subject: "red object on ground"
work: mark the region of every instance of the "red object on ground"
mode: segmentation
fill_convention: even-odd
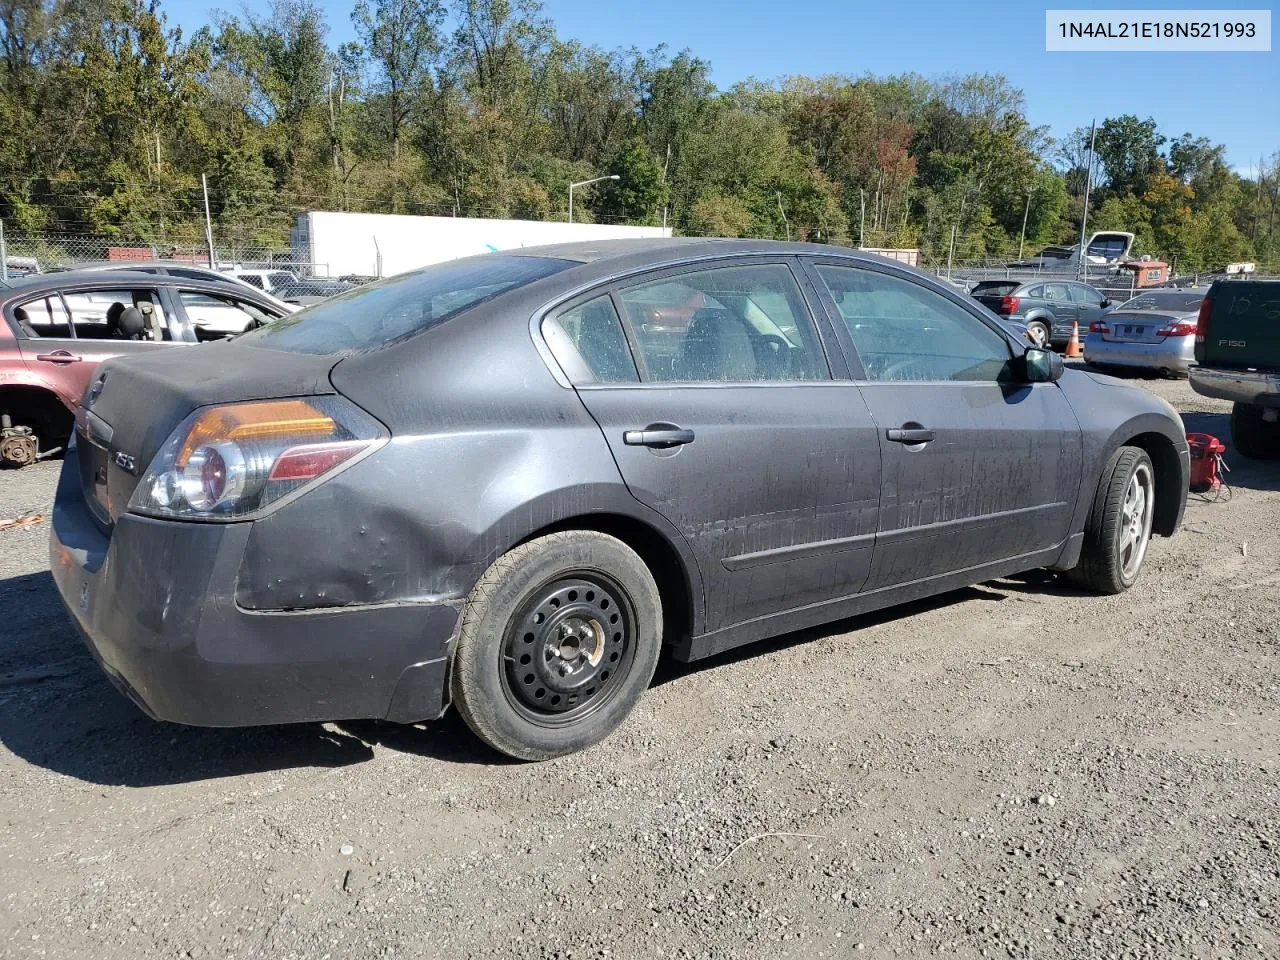
[[[1190,491],[1199,493],[1208,492],[1220,485],[1221,479],[1218,474],[1221,456],[1227,448],[1217,437],[1202,433],[1188,433],[1187,438],[1190,448]]]

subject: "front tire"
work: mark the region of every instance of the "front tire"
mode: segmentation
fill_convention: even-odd
[[[1263,418],[1263,408],[1254,404],[1233,403],[1230,425],[1233,446],[1242,456],[1252,459],[1275,459],[1280,457],[1280,421],[1267,422]]]
[[[1155,475],[1151,460],[1145,451],[1137,447],[1123,446],[1113,454],[1102,472],[1084,531],[1084,542],[1079,564],[1067,573],[1068,577],[1081,586],[1105,594],[1118,594],[1132,586],[1138,578],[1150,538],[1155,500]]]
[[[628,715],[650,683],[660,654],[663,625],[661,602],[656,582],[643,560],[621,540],[595,531],[569,531],[547,535],[514,548],[495,562],[479,579],[464,608],[454,663],[452,691],[462,717],[479,738],[498,751],[522,760],[544,760],[578,751],[607,737]]]

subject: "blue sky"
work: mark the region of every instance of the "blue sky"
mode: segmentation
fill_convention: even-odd
[[[1256,53],[1045,53],[1044,44],[1045,3],[1003,2],[964,5],[946,0],[806,0],[790,2],[775,0],[645,0],[623,3],[594,0],[544,0],[560,35],[607,48],[637,46],[645,50],[665,41],[673,50],[686,46],[713,64],[715,82],[724,88],[751,75],[764,80],[790,74],[916,72],[928,76],[985,71],[1003,73],[1025,92],[1030,120],[1060,135],[1096,119],[1127,113],[1155,117],[1167,137],[1190,131],[1227,145],[1229,161],[1243,172],[1280,148],[1280,52]],[[162,0],[170,21],[189,29],[206,22],[208,6],[195,0]],[[328,12],[334,41],[351,38],[348,0],[318,0]],[[1162,9],[1203,8],[1208,4],[1161,2]],[[243,8],[234,0],[224,7],[234,13]],[[1059,0],[1053,9],[1071,6]]]

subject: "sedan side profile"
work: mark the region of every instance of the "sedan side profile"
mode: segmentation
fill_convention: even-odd
[[[410,723],[436,718],[454,703],[474,732],[496,750],[531,761],[566,754],[602,740],[623,721],[649,684],[661,652],[690,661],[758,640],[1033,568],[1052,567],[1095,591],[1122,592],[1138,579],[1151,534],[1173,535],[1184,511],[1189,455],[1181,421],[1165,402],[1108,377],[1064,368],[1051,351],[1029,348],[971,299],[903,265],[834,246],[688,239],[568,244],[457,260],[377,282],[229,341],[179,355],[106,362],[91,385],[59,483],[52,523],[52,573],[68,610],[109,677],[154,718],[216,726],[375,717]]]

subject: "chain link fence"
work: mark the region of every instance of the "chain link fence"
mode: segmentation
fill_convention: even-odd
[[[325,279],[365,282],[373,277],[342,275],[330,264],[308,261],[287,245],[266,245],[237,241],[215,241],[211,258],[208,244],[196,242],[158,242],[154,240],[82,235],[7,235],[0,222],[0,279],[72,268],[86,263],[162,260],[173,260],[230,272],[275,271],[291,273],[300,280]],[[1113,299],[1128,299],[1137,287],[1137,272],[1104,265],[1050,262],[1027,266],[1011,266],[1007,258],[958,261],[933,261],[914,251],[871,251],[907,262],[967,290],[983,280],[1031,281],[1036,279],[1083,280]],[[1177,284],[1207,283],[1222,273],[1186,273],[1175,275]],[[1280,277],[1280,263],[1256,263],[1255,277]]]

